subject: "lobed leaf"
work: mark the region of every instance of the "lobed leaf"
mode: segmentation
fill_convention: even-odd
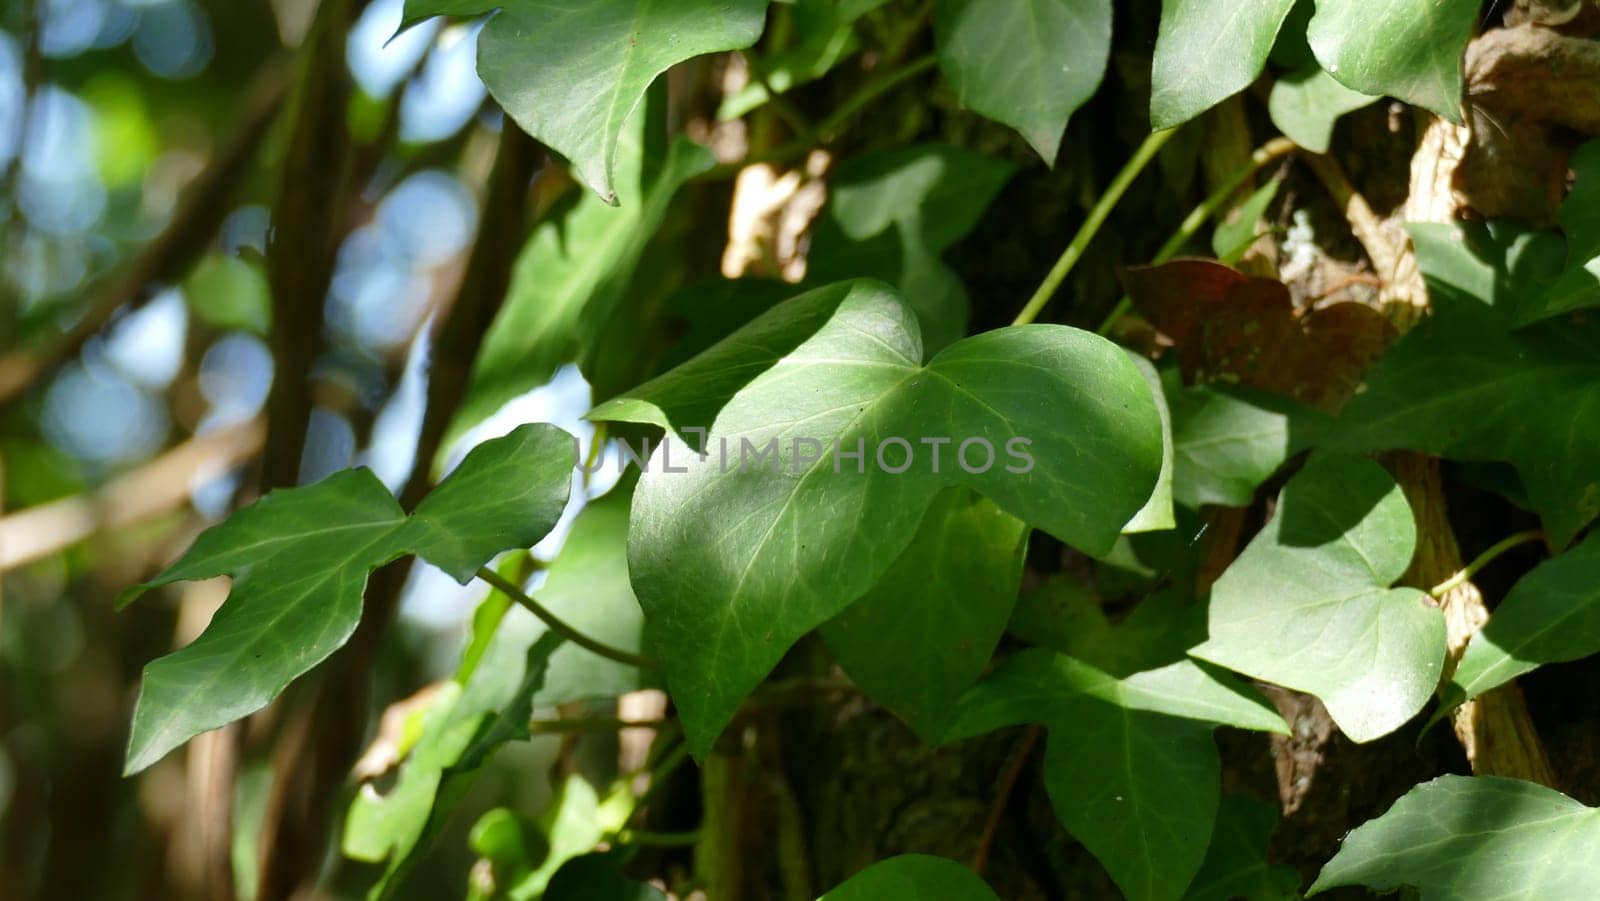
[[[1405,572],[1416,546],[1416,526],[1401,489],[1378,464],[1359,457],[1331,457],[1313,461],[1285,485],[1274,516],[1212,587],[1208,640],[1190,654],[1256,678],[1318,696],[1341,731],[1358,743],[1375,739],[1401,726],[1422,708],[1439,682],[1446,652],[1444,619],[1419,590],[1388,587]]]
[[[1154,129],[1174,128],[1249,86],[1263,70],[1279,31],[1294,6],[1296,0],[1163,0],[1159,29],[1153,59],[1151,99],[1151,124]]]
[[[852,282],[822,288],[785,302],[683,366],[593,411],[592,418],[652,423],[669,428],[636,492],[630,538],[630,568],[694,751],[703,755],[744,696],[800,636],[831,618],[868,591],[908,545],[934,496],[943,486],[966,485],[988,496],[1000,509],[1090,552],[1104,552],[1151,493],[1161,465],[1161,426],[1149,388],[1124,353],[1103,339],[1063,326],[1023,326],[986,333],[953,344],[924,367],[915,316],[903,299],[880,283]],[[961,444],[981,440],[995,451],[993,459],[974,453],[970,472],[956,458]],[[709,427],[701,460],[681,436]],[[832,465],[835,442],[842,451],[865,450],[862,459]],[[951,439],[937,464],[924,440]],[[749,466],[755,451],[770,447],[774,453]],[[893,438],[914,449],[910,465]]]
[[[1320,65],[1348,88],[1366,94],[1392,96],[1435,113],[1451,121],[1461,123],[1462,57],[1477,23],[1480,6],[1479,0],[1387,0],[1381,4],[1363,0],[1316,0],[1316,10],[1307,28],[1307,39]]]

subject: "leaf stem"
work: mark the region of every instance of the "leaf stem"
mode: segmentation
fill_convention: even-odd
[[[643,669],[659,670],[662,666],[655,659],[613,647],[582,633],[568,624],[512,583],[490,569],[483,567],[477,571],[477,577],[503,593],[537,617],[553,632],[576,645],[608,659]]]
[[[1238,170],[1220,187],[1208,196],[1189,213],[1173,234],[1158,250],[1152,259],[1150,264],[1159,264],[1169,260],[1178,253],[1199,230],[1237,191],[1244,182],[1269,163],[1296,151],[1299,147],[1287,138],[1279,137],[1268,141],[1252,152],[1250,160]],[[1132,299],[1125,294],[1102,322],[1096,333],[1105,336],[1117,320],[1131,308]]]
[[[1151,133],[1103,192],[1074,236],[1057,261],[1012,324],[1021,325],[1033,322],[1073,268],[1127,189],[1177,129],[1168,129]]]
[[[617,841],[622,844],[662,847],[678,847],[691,846],[699,842],[701,835],[699,830],[683,832],[659,832],[643,830],[625,829],[616,836]]]
[[[1435,598],[1439,598],[1469,581],[1486,566],[1507,551],[1519,545],[1544,538],[1545,533],[1540,529],[1533,529],[1513,534],[1492,545],[1462,569],[1448,579],[1431,588],[1428,593]]]

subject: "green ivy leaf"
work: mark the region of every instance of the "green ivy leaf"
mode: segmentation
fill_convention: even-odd
[[[1346,885],[1363,885],[1383,893],[1407,885],[1421,890],[1423,900],[1488,898],[1571,899],[1600,897],[1600,871],[1592,864],[1600,855],[1600,813],[1550,788],[1510,778],[1447,775],[1413,788],[1385,814],[1356,828],[1344,841],[1337,855],[1325,866],[1308,894]]]
[[[229,598],[195,642],[146,666],[127,751],[125,773],[137,773],[194,736],[260,710],[294,680],[342,646],[358,624],[366,577],[375,568],[409,551],[447,568],[463,581],[498,552],[535,543],[553,527],[566,503],[574,457],[572,436],[550,425],[529,425],[475,448],[409,520],[384,486],[366,469],[339,472],[312,486],[274,492],[201,534],[186,555],[154,579],[124,592],[122,605],[155,586],[222,575],[235,576]],[[521,490],[482,490],[485,471]],[[493,524],[493,528],[463,528],[470,522]]]
[[[1562,547],[1600,513],[1600,457],[1565,449],[1600,446],[1600,417],[1590,413],[1600,396],[1600,328],[1592,322],[1542,323],[1512,332],[1505,325],[1503,306],[1515,292],[1504,285],[1504,251],[1495,232],[1441,225],[1411,227],[1419,265],[1428,283],[1434,314],[1404,337],[1368,373],[1365,390],[1353,398],[1322,445],[1333,450],[1355,452],[1384,449],[1410,449],[1466,460],[1502,460],[1514,464],[1555,546]]]
[[[1044,765],[1046,790],[1063,825],[1100,860],[1122,891],[1133,901],[1180,898],[1204,860],[1218,805],[1221,763],[1210,732],[1218,724],[1287,734],[1287,727],[1269,704],[1188,660],[1119,680],[1072,657],[1034,649],[1012,656],[962,698],[948,741],[1024,723],[1042,724],[1050,730]]]
[[[1238,387],[1207,385],[1185,388],[1168,379],[1168,402],[1172,410],[1174,441],[1174,498],[1194,510],[1203,505],[1248,506],[1259,486],[1281,467],[1290,454],[1296,422],[1311,411],[1280,395]]]
[[[1191,651],[1193,655],[1259,679],[1313,694],[1323,701],[1336,724],[1355,742],[1369,741],[1399,728],[1422,708],[1438,684],[1446,652],[1444,619],[1420,590],[1388,587],[1406,571],[1415,550],[1416,526],[1401,489],[1378,464],[1360,457],[1329,457],[1312,462],[1285,485],[1274,516],[1212,587],[1208,641]]]
[[[1478,20],[1479,0],[1391,0],[1377,5],[1367,0],[1317,0],[1316,11],[1307,27],[1307,39],[1320,65],[1348,88],[1366,94],[1392,96],[1431,111],[1451,121],[1461,123],[1462,57]]]
[[[960,279],[939,257],[944,251],[968,234],[1015,171],[1012,163],[943,144],[931,144],[865,154],[845,161],[829,179],[829,202],[815,227],[809,258],[808,282],[819,285],[859,277],[879,278],[897,286],[919,315],[925,353],[933,354],[966,334],[969,308],[967,291]]]
[[[999,901],[992,889],[973,871],[949,859],[921,854],[905,854],[878,861],[820,897],[817,901],[922,901],[935,898],[941,901]]]
[[[981,674],[1005,629],[1017,596],[1028,531],[1026,525],[967,488],[948,488],[935,497],[911,543],[871,590],[822,628],[823,637],[840,666],[869,696],[906,720],[927,741],[941,736],[956,698]]]
[[[1271,864],[1267,855],[1267,847],[1279,818],[1277,805],[1244,795],[1234,795],[1222,798],[1208,851],[1204,862],[1185,896],[1185,901],[1231,901],[1242,898],[1248,901],[1299,901],[1301,878],[1292,867]]]
[[[478,72],[489,91],[521,128],[570,161],[574,176],[610,204],[618,203],[617,183],[625,183],[617,165],[619,137],[655,79],[673,65],[701,55],[752,46],[763,31],[767,0],[591,0],[575,3],[546,0],[505,0],[502,11],[488,21],[479,38]]]
[[[1157,130],[1180,125],[1249,86],[1261,72],[1282,26],[1296,0],[1162,0],[1162,11],[1153,62],[1150,124]]]
[[[961,103],[982,115],[1016,129],[1049,165],[1053,165],[1069,118],[1099,88],[1109,55],[1112,29],[1111,0],[938,0],[935,10],[935,32],[939,65]]]
[[[1575,548],[1536,567],[1515,584],[1478,633],[1474,633],[1451,681],[1447,702],[1457,703],[1474,698],[1546,663],[1569,662],[1600,652],[1600,533],[1592,533]]]
[[[962,483],[985,494],[1002,510],[1091,553],[1104,552],[1151,493],[1161,465],[1161,426],[1149,388],[1122,350],[1105,340],[1068,327],[1035,325],[1002,329],[956,342],[925,365],[914,313],[896,293],[878,282],[851,282],[821,288],[779,305],[692,361],[592,411],[592,418],[652,423],[670,429],[636,491],[630,538],[631,573],[694,752],[704,754],[744,697],[797,639],[865,594],[907,546],[938,489]],[[958,463],[959,445],[977,438],[996,449],[992,465],[977,443],[969,447],[970,473]],[[699,459],[681,436],[707,426],[706,459]],[[866,451],[859,465],[842,457],[834,472],[834,442],[843,452]],[[925,439],[946,439],[937,468]],[[771,445],[774,453],[756,463],[756,452]]]
[[[682,139],[667,148],[647,135],[647,110],[641,110],[625,128],[618,155],[616,181],[625,204],[617,208],[586,194],[563,212],[547,217],[535,229],[516,262],[507,296],[484,338],[465,397],[451,427],[452,439],[496,412],[510,400],[550,380],[561,365],[590,356],[594,342],[627,291],[645,245],[663,221],[673,196],[686,180],[710,167],[715,162],[708,150]]]
[[[1276,79],[1269,96],[1268,111],[1274,125],[1298,145],[1316,153],[1327,153],[1330,149],[1335,123],[1344,115],[1372,104],[1379,97],[1352,90],[1318,66],[1311,65]]]
[[[516,0],[404,0],[401,31],[428,18],[436,16],[447,16],[461,18],[473,17],[491,12]]]

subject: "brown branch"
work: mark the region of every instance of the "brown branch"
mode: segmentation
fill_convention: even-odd
[[[1042,726],[1034,725],[1029,727],[1019,741],[1005,769],[1002,773],[997,791],[971,862],[971,869],[981,876],[986,868],[993,843],[1003,816],[1004,811],[1023,770],[1043,732]]]
[[[248,93],[242,122],[235,134],[188,186],[168,226],[99,291],[85,315],[70,330],[40,347],[15,351],[0,358],[0,405],[10,400],[61,363],[77,354],[86,342],[108,324],[119,310],[138,307],[149,299],[147,289],[153,284],[180,280],[204,252],[227,214],[234,187],[241,179],[283,103],[288,88],[285,67],[273,64],[263,71]]]
[[[79,495],[25,509],[0,518],[0,573],[49,556],[97,534],[126,527],[180,506],[189,496],[193,485],[223,474],[252,457],[261,447],[265,425],[258,419],[222,428],[188,440],[133,471],[116,478],[93,495]]]

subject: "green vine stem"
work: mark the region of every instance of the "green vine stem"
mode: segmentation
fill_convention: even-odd
[[[1285,137],[1279,137],[1268,141],[1253,151],[1247,164],[1232,174],[1224,184],[1208,196],[1189,213],[1173,234],[1158,250],[1151,261],[1152,265],[1168,261],[1180,251],[1209,219],[1235,194],[1245,181],[1266,165],[1297,150],[1298,146]],[[1102,336],[1106,335],[1120,318],[1132,307],[1131,297],[1123,296],[1103,321],[1096,332]]]
[[[1071,271],[1127,189],[1174,133],[1175,128],[1154,132],[1148,136],[1103,192],[1079,229],[1038,288],[1015,319],[1013,325],[1032,323]]]
[[[1491,546],[1454,575],[1430,589],[1428,593],[1435,598],[1439,598],[1469,581],[1488,564],[1507,551],[1519,545],[1544,538],[1545,533],[1540,528],[1512,534]]]
[[[613,647],[582,633],[565,622],[514,584],[486,566],[477,571],[477,577],[501,592],[540,619],[551,631],[576,645],[608,659],[643,669],[660,670],[660,663],[652,658]]]

